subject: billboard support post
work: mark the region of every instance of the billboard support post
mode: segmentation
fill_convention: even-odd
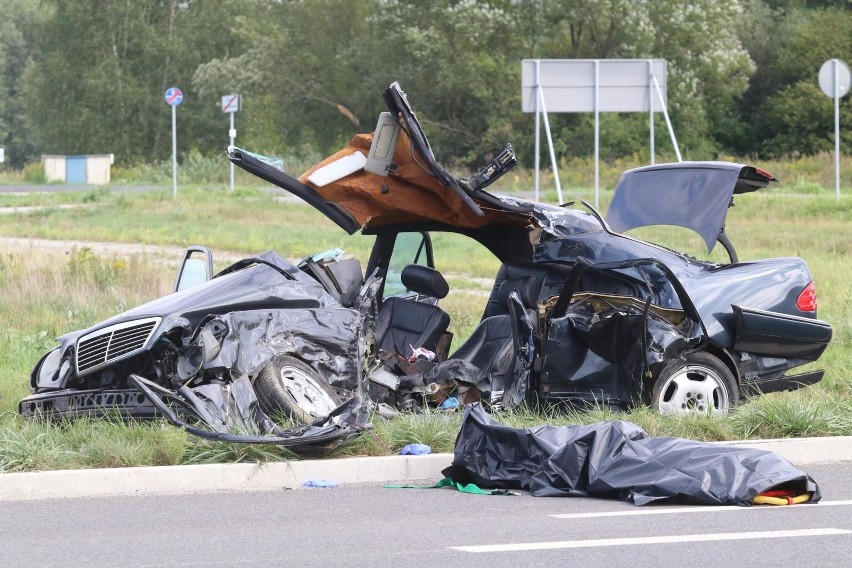
[[[540,151],[539,146],[540,135],[539,130],[539,114],[543,117],[544,124],[556,189],[559,203],[563,202],[561,187],[555,154],[544,95],[539,83],[540,79],[538,60],[536,63],[536,81],[537,81],[535,106],[536,110],[536,134],[535,157],[535,198],[538,202],[539,196],[539,171],[540,167],[539,156]]]
[[[545,104],[543,91],[539,88],[539,96],[545,131],[548,141],[549,152],[552,166],[558,201],[561,203],[563,202],[561,188],[552,138],[547,111]]]
[[[654,119],[653,105],[649,105],[649,145],[650,161],[651,165],[655,165],[655,142]],[[653,61],[648,59],[648,71],[649,79],[654,76],[653,65]],[[648,80],[648,86],[649,90],[648,92],[649,102],[653,99],[654,94],[651,80]]]
[[[833,95],[834,103],[834,109],[835,129],[834,133],[835,145],[835,169],[836,201],[840,203],[840,144],[839,111],[840,90],[839,77],[839,67],[837,59],[832,59],[834,91]]]
[[[663,112],[678,161],[682,159],[666,108],[666,61],[662,59],[573,59],[555,60],[524,59],[522,63],[522,112],[536,113],[535,176],[535,194],[537,200],[539,195],[540,143],[540,113],[543,115],[558,196],[562,200],[556,157],[549,125],[548,111],[565,113],[594,112],[595,208],[600,206],[600,112],[650,112],[649,124],[651,164],[655,161],[654,112]]]
[[[539,201],[539,187],[540,165],[540,98],[538,94],[540,90],[540,63],[537,59],[535,62],[535,88],[536,92],[535,103],[535,153],[534,158],[535,180],[535,201]]]
[[[594,162],[594,181],[595,191],[594,204],[596,209],[599,208],[599,176],[600,144],[600,61],[595,59],[594,74]]]
[[[232,111],[230,114],[229,142],[229,147],[234,146],[235,142],[235,135],[236,133],[234,121],[234,114]],[[230,161],[230,190],[232,194],[234,191],[234,163]]]
[[[658,81],[656,75],[652,75],[652,80],[660,101],[661,107],[673,147],[675,151],[678,162],[682,162],[683,161],[675,135],[669,116],[667,112],[664,98]]]

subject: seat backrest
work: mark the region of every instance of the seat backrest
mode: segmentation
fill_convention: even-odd
[[[507,301],[508,293],[502,286],[505,281],[517,281],[532,276],[538,284],[539,288],[534,294],[538,300],[541,284],[545,278],[547,269],[538,264],[531,261],[515,261],[502,264],[496,276],[495,281],[483,314],[482,319],[497,315],[508,315],[508,306]],[[501,287],[505,293],[505,295],[501,295]],[[519,291],[524,303],[524,295]],[[533,300],[532,305],[536,305]]]
[[[535,276],[523,276],[525,277],[507,279],[502,282],[498,290],[498,300],[503,307],[506,314],[510,313],[508,308],[510,294],[515,291],[526,310],[535,309],[537,304],[539,289],[538,281]]]
[[[508,263],[502,265],[498,274],[483,315],[483,319],[497,315],[509,315],[508,302],[509,294],[513,291],[517,292],[524,306],[528,309],[534,309],[540,296],[541,284],[547,274],[547,270],[532,263],[524,263],[523,267]]]
[[[327,261],[317,262],[307,257],[299,267],[322,284],[326,291],[344,306],[351,307],[359,294],[363,280],[362,268],[359,260],[354,258],[344,259],[337,261]]]
[[[506,314],[492,316],[481,321],[468,338],[448,359],[462,359],[484,371],[496,363],[497,356],[512,337],[512,326],[510,316]]]
[[[497,297],[503,306],[502,312],[482,319],[470,336],[450,358],[463,360],[480,369],[480,378],[490,377],[491,393],[500,393],[513,382],[518,354],[515,347],[513,319],[509,309],[510,295],[516,292],[534,326],[536,319],[535,309],[539,287],[535,276],[526,275],[518,278],[507,278],[502,281],[497,292]]]
[[[449,315],[437,306],[396,297],[386,300],[379,311],[376,321],[376,343],[380,350],[390,353],[397,353],[409,357],[413,348],[422,347],[430,351],[436,352],[438,341],[449,325],[450,319]]]

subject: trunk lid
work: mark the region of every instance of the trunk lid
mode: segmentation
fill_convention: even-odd
[[[606,216],[606,222],[614,231],[623,232],[635,228],[653,225],[675,225],[693,230],[701,236],[710,252],[723,232],[728,208],[733,204],[733,195],[755,191],[764,188],[772,181],[778,182],[771,174],[748,165],[724,162],[682,162],[641,167],[626,171],[622,174]]]

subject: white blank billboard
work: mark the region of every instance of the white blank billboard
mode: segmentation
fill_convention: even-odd
[[[595,95],[596,61],[598,66],[599,112],[662,112],[667,98],[667,68],[665,59],[641,60],[621,60],[617,59],[597,60],[539,60],[527,59],[522,61],[522,111],[527,112],[536,112],[536,62],[539,67],[540,84],[548,113],[574,113],[595,111]],[[651,71],[658,81],[663,102],[661,103],[652,82]]]

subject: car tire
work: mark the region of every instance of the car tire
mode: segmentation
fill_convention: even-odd
[[[320,418],[324,418],[342,402],[340,398],[322,377],[304,362],[290,355],[280,355],[263,367],[254,384],[256,394],[263,410],[272,416],[281,415],[301,424],[309,424]]]
[[[714,413],[725,414],[739,402],[739,390],[733,375],[729,368],[718,358],[706,352],[696,352],[665,365],[654,382],[651,395],[651,405],[662,414]]]

